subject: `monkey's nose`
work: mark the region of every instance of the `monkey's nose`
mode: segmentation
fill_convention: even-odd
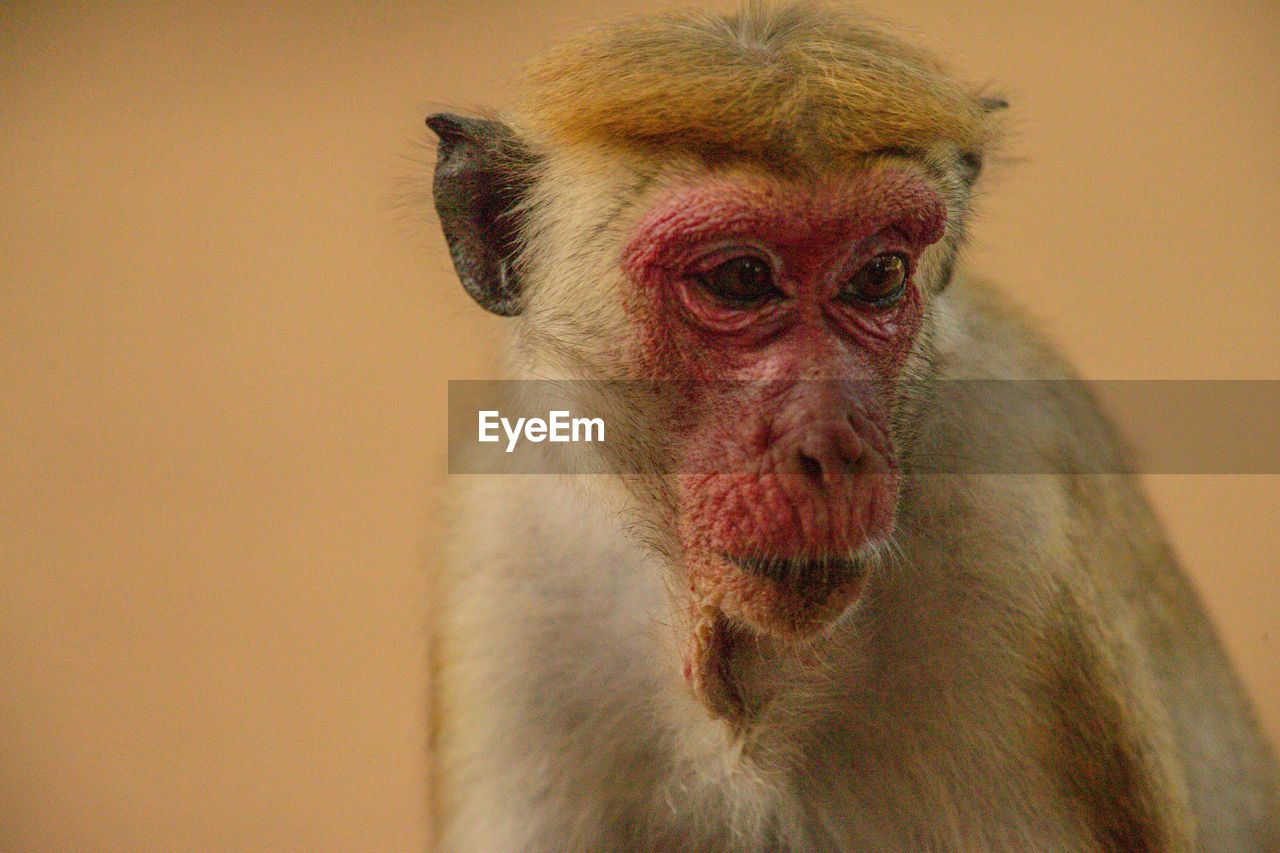
[[[808,425],[801,436],[795,451],[797,469],[814,483],[832,487],[842,478],[852,474],[858,469],[865,450],[862,442],[849,424],[836,421],[826,421]]]

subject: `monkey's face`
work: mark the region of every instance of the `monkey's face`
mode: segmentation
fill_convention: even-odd
[[[744,175],[706,179],[669,189],[642,216],[625,247],[623,263],[629,286],[626,307],[638,331],[639,361],[648,377],[675,380],[669,425],[675,456],[675,533],[696,612],[719,613],[771,635],[798,638],[821,628],[849,607],[863,585],[865,559],[892,531],[900,477],[898,456],[889,423],[899,377],[921,327],[926,300],[915,279],[922,253],[945,233],[946,206],[942,197],[914,170],[885,168],[838,179],[800,182]]]
[[[925,369],[931,298],[949,279],[981,154],[944,139],[924,149],[889,147],[793,167],[746,159],[708,170],[709,155],[647,153],[591,144],[526,151],[510,129],[496,122],[439,115],[430,120],[441,138],[435,200],[462,284],[481,305],[498,314],[519,315],[514,367],[527,378],[658,381],[577,383],[581,411],[605,415],[611,439],[597,451],[630,475],[599,482],[639,540],[667,559],[677,584],[675,605],[690,618],[683,636],[685,676],[705,707],[726,718],[742,717],[746,699],[725,675],[743,630],[788,642],[814,635],[851,607],[893,530],[901,479],[899,424],[909,424]]]

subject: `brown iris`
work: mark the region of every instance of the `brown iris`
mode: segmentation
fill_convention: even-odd
[[[884,253],[874,257],[859,269],[841,289],[837,297],[842,302],[860,302],[876,307],[889,307],[901,299],[905,292],[908,272],[908,258],[902,253]]]
[[[773,282],[772,272],[767,262],[752,256],[742,256],[723,262],[698,278],[700,285],[713,297],[727,306],[739,308],[751,307],[782,295]]]

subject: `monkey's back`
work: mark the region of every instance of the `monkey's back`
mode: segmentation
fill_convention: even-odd
[[[1167,770],[1190,805],[1197,847],[1211,850],[1280,849],[1280,768],[1202,604],[1173,552],[1131,465],[1129,448],[1097,406],[1086,382],[1078,380],[1054,350],[1000,294],[976,282],[958,282],[952,294],[956,324],[945,354],[949,376],[1056,380],[1033,388],[1049,388],[1055,399],[1042,401],[1050,413],[1050,456],[1065,470],[1123,472],[1049,476],[1062,485],[1069,508],[1067,534],[1076,551],[1071,563],[1087,581],[1086,604],[1097,607],[1099,637],[1123,682],[1119,688],[1139,703],[1137,723],[1152,733],[1141,748],[1173,751]],[[991,447],[1017,445],[1020,417],[1004,418]],[[1042,410],[1031,429],[1046,432]],[[982,424],[969,424],[967,430],[982,430]],[[1044,444],[1029,452],[1046,454]]]

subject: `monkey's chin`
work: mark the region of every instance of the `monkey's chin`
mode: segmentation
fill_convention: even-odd
[[[864,588],[867,572],[867,559],[857,556],[814,559],[771,556],[743,558],[710,553],[689,566],[696,601],[691,609],[692,626],[684,656],[684,677],[694,695],[713,717],[723,719],[736,727],[746,722],[751,714],[733,671],[734,656],[753,633],[785,642],[802,642],[829,627],[854,605]]]

